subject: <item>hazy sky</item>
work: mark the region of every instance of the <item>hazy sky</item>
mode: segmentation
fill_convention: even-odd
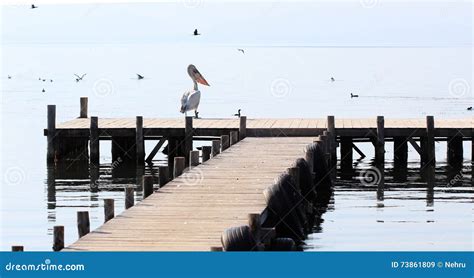
[[[343,1],[252,2],[246,1],[238,3],[229,1],[221,2],[201,0],[182,0],[174,3],[108,4],[101,3],[74,5],[43,4],[56,1],[35,1],[39,9],[29,9],[30,1],[12,1],[24,5],[2,5],[2,44],[21,43],[64,43],[68,44],[89,43],[189,43],[255,45],[295,45],[380,46],[472,46],[473,5],[472,1],[391,1],[377,0]],[[203,35],[196,39],[191,35],[194,28],[198,28]],[[60,1],[64,2],[82,2],[80,1]],[[106,0],[100,2],[111,2]]]

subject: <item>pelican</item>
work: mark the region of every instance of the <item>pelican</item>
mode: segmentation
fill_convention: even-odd
[[[208,83],[194,65],[190,64],[188,67],[187,71],[192,80],[194,84],[194,88],[184,93],[181,99],[181,107],[180,112],[186,115],[188,111],[195,110],[195,117],[198,118],[198,114],[197,110],[200,102],[201,93],[198,88],[198,83],[203,85],[210,86]]]

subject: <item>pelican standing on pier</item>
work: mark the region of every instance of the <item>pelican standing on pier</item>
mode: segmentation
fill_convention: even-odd
[[[180,112],[186,115],[188,111],[194,110],[195,114],[195,118],[198,118],[198,114],[197,110],[200,102],[201,93],[198,88],[198,83],[203,85],[210,86],[208,83],[194,65],[189,65],[187,70],[189,75],[193,81],[194,84],[194,88],[184,93],[181,99],[181,107]]]

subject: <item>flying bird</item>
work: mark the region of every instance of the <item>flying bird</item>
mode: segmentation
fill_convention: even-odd
[[[51,80],[50,78],[50,82],[53,82],[52,78]]]
[[[34,9],[39,8],[33,4],[31,5],[31,9]]]
[[[143,76],[139,74],[137,74],[138,80],[144,79],[144,76]]]
[[[199,114],[197,110],[200,102],[201,93],[198,88],[198,83],[203,85],[210,86],[208,83],[195,66],[191,64],[188,67],[187,71],[189,75],[193,82],[194,86],[192,90],[187,91],[182,95],[181,102],[181,107],[180,112],[186,115],[188,111],[195,110],[195,118],[198,118],[198,114]]]
[[[81,76],[80,76],[76,74],[74,74],[77,78],[76,77],[76,82],[78,82],[82,80],[84,79],[82,78],[84,78],[86,74],[84,74]]]
[[[334,79],[336,78],[332,77],[329,79],[333,82],[336,80]]]
[[[236,49],[241,52],[243,53],[241,54],[245,54],[245,53],[244,49]]]
[[[467,110],[471,111],[472,109],[472,107],[468,107]]]
[[[8,79],[9,79],[13,78],[9,75],[8,74]]]
[[[232,116],[235,116],[240,118],[241,116],[241,109],[238,109],[238,112]]]
[[[193,35],[194,33],[194,36],[202,35],[200,33],[199,34],[197,29],[195,29]]]
[[[356,98],[360,96],[356,94],[352,94],[351,92],[351,98]]]

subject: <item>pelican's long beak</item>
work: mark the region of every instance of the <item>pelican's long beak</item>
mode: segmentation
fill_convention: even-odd
[[[201,84],[203,85],[210,86],[208,83],[200,73],[199,72],[196,76],[196,81]]]

